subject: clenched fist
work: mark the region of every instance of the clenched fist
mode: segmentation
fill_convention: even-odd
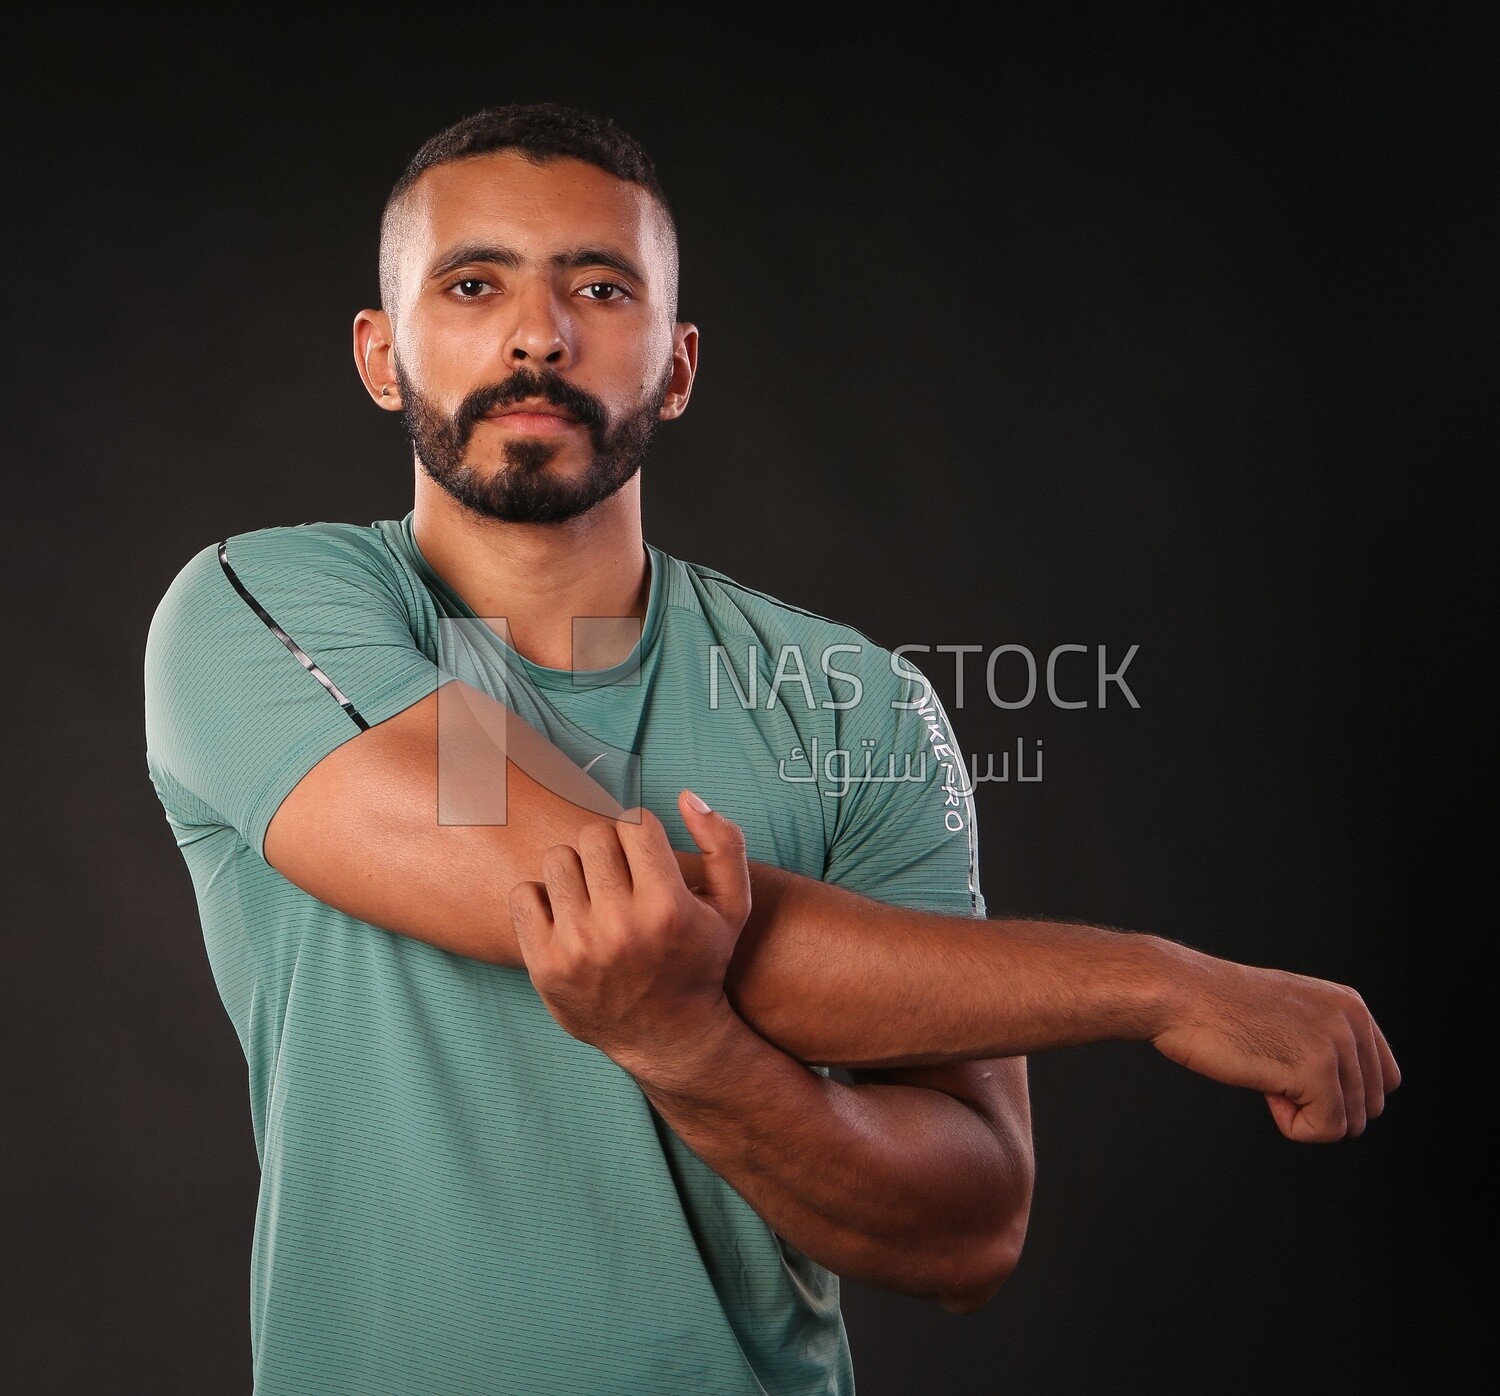
[[[752,904],[744,838],[740,828],[685,790],[678,800],[683,820],[703,856],[703,884],[689,889],[660,821],[647,810],[631,812],[639,818],[591,823],[579,835],[577,848],[560,844],[543,855],[544,883],[522,882],[511,891],[510,908],[522,954],[534,986],[557,1021],[572,1036],[599,1048],[632,1074],[660,1079],[686,1069],[700,1047],[734,1014],[723,989],[726,971]]]
[[[1278,1127],[1287,1138],[1301,1142],[1330,1142],[1362,1134],[1369,1120],[1383,1113],[1386,1095],[1400,1085],[1400,1072],[1389,1045],[1359,994],[1347,986],[1285,971],[1253,967],[1210,957],[1182,947],[1171,947],[1179,969],[1169,994],[1169,1027],[1153,1036],[1154,1045],[1171,1060],[1218,1081],[1262,1091]]]

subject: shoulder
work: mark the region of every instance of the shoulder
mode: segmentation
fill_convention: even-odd
[[[221,571],[238,575],[246,571],[268,574],[312,571],[322,575],[388,574],[395,565],[395,559],[378,526],[345,523],[317,522],[267,528],[231,536],[203,551],[212,553]],[[199,563],[202,553],[193,562]]]
[[[673,571],[676,583],[668,603],[686,604],[686,598],[680,594],[686,591],[713,614],[727,618],[738,617],[746,629],[772,628],[792,632],[804,629],[854,635],[858,632],[827,617],[790,603],[740,582],[713,568],[659,554]]]
[[[188,664],[198,668],[223,662],[225,656],[253,654],[267,633],[278,637],[287,632],[305,649],[330,637],[377,639],[411,631],[418,610],[414,584],[376,527],[337,523],[311,523],[242,532],[203,546],[178,572],[152,614],[146,645],[147,674],[169,674]]]
[[[181,610],[235,597],[243,604],[251,584],[280,592],[295,589],[306,593],[310,585],[341,579],[388,585],[399,571],[399,565],[377,526],[318,522],[266,528],[232,535],[201,547],[176,574],[158,606],[157,620]]]
[[[902,705],[928,688],[918,669],[897,651],[878,643],[859,629],[740,582],[715,569],[667,557],[671,572],[668,603],[699,611],[737,666],[748,659],[767,676],[806,674],[822,700],[827,689],[831,707],[840,709],[876,699],[883,708],[893,701]]]

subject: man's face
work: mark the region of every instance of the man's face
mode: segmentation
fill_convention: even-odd
[[[690,387],[697,340],[691,326],[674,326],[670,302],[675,290],[675,248],[664,216],[646,191],[582,162],[564,158],[537,166],[515,152],[506,152],[435,167],[410,190],[398,220],[392,370],[417,459],[427,474],[469,510],[488,518],[545,524],[575,517],[614,494],[637,471],[657,420],[681,413]]]

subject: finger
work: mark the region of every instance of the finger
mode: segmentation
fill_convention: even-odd
[[[615,822],[613,826],[627,862],[635,896],[648,899],[674,895],[682,886],[682,875],[660,820],[647,809],[627,811],[627,818]]]
[[[1374,1022],[1366,1016],[1363,1022],[1356,1023],[1354,1031],[1364,1094],[1365,1117],[1367,1121],[1379,1117],[1383,1112],[1385,1100],[1383,1073],[1375,1040]]]
[[[688,831],[703,854],[703,896],[728,923],[740,927],[750,913],[751,895],[744,834],[737,824],[711,809],[705,801],[691,791],[683,790],[679,797],[679,808]]]
[[[1309,1080],[1301,1092],[1290,1097],[1297,1110],[1288,1137],[1301,1142],[1333,1142],[1344,1137],[1348,1124],[1345,1095],[1341,1079],[1336,1049],[1329,1043],[1324,1054],[1317,1062],[1308,1064]]]
[[[1351,1027],[1340,1037],[1338,1048],[1340,1085],[1344,1096],[1347,1137],[1357,1137],[1364,1132],[1367,1122],[1367,1097],[1361,1062],[1357,1032]]]
[[[532,955],[550,944],[553,926],[546,890],[541,883],[530,881],[517,884],[510,892],[508,902],[523,959],[529,963]]]
[[[578,836],[578,848],[590,902],[629,900],[633,887],[630,868],[613,823],[598,820],[583,827]]]
[[[1383,1031],[1372,1021],[1376,1039],[1377,1051],[1381,1065],[1383,1086],[1387,1094],[1397,1089],[1401,1082],[1401,1072]]]
[[[569,845],[558,845],[547,850],[542,859],[542,867],[554,925],[562,924],[571,929],[578,929],[588,914],[590,901],[582,866],[577,850]]]

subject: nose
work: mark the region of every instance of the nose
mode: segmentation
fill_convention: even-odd
[[[546,367],[561,371],[571,362],[571,327],[551,288],[541,286],[516,290],[515,298],[516,311],[504,350],[506,360],[514,367],[525,365],[532,368]]]

